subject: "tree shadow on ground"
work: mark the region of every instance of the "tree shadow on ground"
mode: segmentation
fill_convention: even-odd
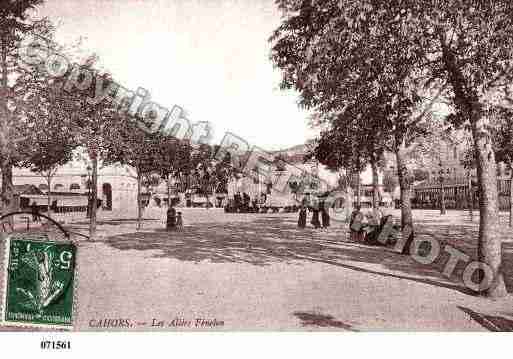
[[[477,246],[478,236],[478,226],[470,224],[450,225],[438,225],[430,221],[421,221],[417,221],[415,230],[417,235],[425,238],[429,237],[437,239],[442,248],[442,253],[439,259],[434,264],[441,272],[449,259],[449,255],[443,249],[447,244],[470,256],[470,261],[474,261],[478,260]],[[505,226],[497,228],[494,235],[498,237],[503,241],[502,246],[502,265],[501,269],[506,287],[508,292],[513,292],[513,244],[511,241],[512,233],[511,229]],[[453,277],[461,279],[466,265],[464,262],[460,262],[454,272]]]
[[[458,308],[467,314],[475,321],[481,325],[485,328],[491,331],[498,332],[508,332],[513,331],[513,320],[504,317],[492,315],[487,315],[477,312],[465,307],[458,306]]]
[[[176,232],[157,231],[132,233],[110,237],[106,243],[116,249],[123,250],[156,251],[152,256],[194,262],[209,261],[213,263],[245,263],[262,266],[278,262],[296,264],[307,262],[324,263],[375,275],[409,280],[454,290],[467,294],[475,294],[461,283],[461,274],[464,268],[462,262],[458,265],[450,279],[446,278],[441,274],[450,255],[442,250],[440,256],[433,264],[425,265],[417,263],[410,256],[400,255],[382,247],[372,247],[349,242],[346,226],[336,226],[327,231],[309,229],[299,230],[294,219],[289,217],[272,217],[258,216],[251,222],[229,223],[203,223],[185,227],[182,231]],[[419,238],[431,236],[442,242],[447,242],[475,258],[476,229],[465,226],[435,226],[419,224],[416,228],[416,234]]]
[[[502,271],[506,287],[509,293],[513,293],[513,243],[503,243],[502,248]]]
[[[329,315],[324,315],[319,313],[311,312],[294,312],[293,315],[300,319],[302,327],[307,327],[332,328],[337,328],[344,329],[350,331],[359,332],[355,329],[352,326],[337,320],[333,316]]]

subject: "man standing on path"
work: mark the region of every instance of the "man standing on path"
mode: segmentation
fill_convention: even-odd
[[[176,211],[174,207],[170,205],[167,211],[166,222],[166,229],[169,231],[174,231],[176,228]]]
[[[326,229],[330,226],[330,217],[329,212],[328,201],[327,203],[324,197],[320,204],[319,204],[321,212],[322,227]]]
[[[316,229],[320,228],[321,224],[320,225],[319,214],[319,201],[317,197],[318,196],[313,196],[311,202],[311,209],[313,213],[311,223],[314,227]]]

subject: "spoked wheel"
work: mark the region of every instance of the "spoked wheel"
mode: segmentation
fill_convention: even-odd
[[[71,234],[64,227],[55,220],[43,214],[34,215],[30,212],[26,211],[21,211],[17,212],[13,212],[0,217],[0,240],[3,240],[17,233],[17,237],[21,235],[28,238],[33,236],[35,240],[42,239],[56,241],[67,241],[71,240]]]

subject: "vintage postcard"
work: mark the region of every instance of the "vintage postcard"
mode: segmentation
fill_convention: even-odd
[[[1,0],[0,5],[0,267],[1,331],[100,332],[338,332],[513,332],[513,3],[508,0],[481,1],[259,0]],[[49,341],[45,349],[67,346]]]

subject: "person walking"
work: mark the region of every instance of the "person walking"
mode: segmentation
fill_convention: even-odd
[[[305,223],[303,228],[307,227],[306,226],[307,216],[307,211],[310,211],[311,209],[311,200],[310,193],[308,192],[306,192],[302,200],[301,199],[299,215],[301,219],[301,209],[304,209],[304,219]],[[298,220],[298,225],[299,223],[299,218]]]
[[[182,212],[177,212],[176,227],[177,230],[179,231],[183,230],[183,223]]]
[[[311,209],[313,213],[311,223],[315,229],[316,229],[320,228],[321,224],[319,218],[319,202],[317,197],[315,196],[312,197],[311,205]]]
[[[38,222],[40,221],[39,210],[37,203],[34,200],[31,205],[32,221],[34,222]]]
[[[330,218],[328,205],[326,201],[324,200],[323,199],[320,203],[322,225],[322,227],[326,229],[330,226]]]
[[[306,207],[303,205],[301,205],[299,213],[298,223],[298,227],[302,229],[304,229],[306,226],[306,218],[307,220]]]

